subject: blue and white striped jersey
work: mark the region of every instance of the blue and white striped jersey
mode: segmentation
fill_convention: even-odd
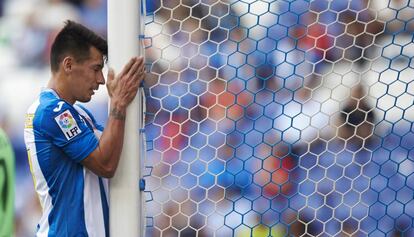
[[[24,135],[31,170],[36,191],[39,197],[43,211],[36,236],[57,236],[61,237],[84,236],[99,237],[108,236],[108,201],[107,191],[108,187],[107,180],[99,177],[89,170],[81,165],[81,161],[97,148],[100,135],[103,129],[86,109],[76,104],[72,106],[63,100],[51,89],[43,90],[38,99],[29,108],[26,117]]]

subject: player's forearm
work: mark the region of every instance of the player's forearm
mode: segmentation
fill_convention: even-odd
[[[100,151],[103,157],[102,164],[110,173],[114,173],[118,165],[120,157],[122,150],[124,136],[125,126],[126,109],[124,105],[121,105],[115,101],[111,102],[109,117],[106,128],[103,133],[99,142]]]

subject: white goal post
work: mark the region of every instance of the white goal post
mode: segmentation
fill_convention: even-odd
[[[110,229],[110,236],[143,236],[144,231],[142,213],[142,195],[139,188],[140,172],[141,169],[140,164],[141,154],[139,150],[142,146],[139,134],[140,126],[142,123],[142,102],[139,92],[136,97],[127,109],[123,151],[121,157],[115,176],[109,181]],[[133,56],[142,55],[142,50],[140,50],[139,37],[141,25],[140,20],[140,12],[141,0],[108,0],[108,48],[109,66],[113,68],[116,73],[121,71],[124,64]]]

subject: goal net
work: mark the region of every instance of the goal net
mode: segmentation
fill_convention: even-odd
[[[413,219],[414,215],[414,64],[413,57],[414,3],[406,0],[373,1],[362,0],[159,0],[147,1],[144,34],[145,54],[149,71],[145,83],[146,107],[145,121],[146,147],[145,171],[146,189],[146,236],[387,236],[414,235]]]

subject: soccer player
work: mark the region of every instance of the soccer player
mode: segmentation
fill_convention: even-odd
[[[15,177],[14,169],[14,154],[10,143],[5,132],[0,128],[0,236],[13,236],[14,210],[14,175]]]
[[[30,107],[27,113],[24,134],[29,157],[29,162],[37,193],[40,199],[43,213],[38,226],[37,236],[57,236],[61,237],[82,236],[95,236],[100,237],[109,235],[108,228],[107,178],[113,177],[119,161],[123,143],[126,108],[136,95],[140,83],[144,78],[144,63],[142,57],[134,57],[126,64],[120,73],[116,75],[112,69],[109,70],[106,84],[110,100],[109,118],[105,129],[98,125],[91,113],[75,102],[88,102],[99,86],[106,83],[102,71],[107,53],[107,42],[96,34],[85,27],[72,21],[67,21],[64,27],[57,35],[52,45],[50,57],[52,76],[46,89],[41,92],[38,99]]]

